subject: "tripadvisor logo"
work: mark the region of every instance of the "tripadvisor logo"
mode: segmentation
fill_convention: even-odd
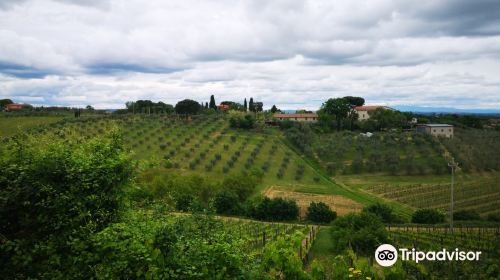
[[[413,261],[417,263],[424,260],[431,261],[478,261],[482,252],[480,251],[461,251],[457,248],[451,251],[444,249],[437,251],[427,251],[429,252],[418,251],[413,248],[411,250],[406,248],[400,248],[399,250],[402,261]],[[389,244],[382,244],[375,250],[375,258],[378,264],[384,267],[388,267],[394,265],[398,258],[398,250],[393,246]]]
[[[378,264],[382,266],[387,267],[391,266],[395,263],[396,263],[398,257],[398,253],[395,247],[389,244],[383,244],[378,247],[375,252],[375,258]]]

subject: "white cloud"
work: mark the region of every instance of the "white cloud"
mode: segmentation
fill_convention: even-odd
[[[345,95],[364,95],[370,103],[492,108],[500,108],[500,95],[496,89],[500,83],[500,35],[499,4],[489,1],[447,1],[420,1],[416,2],[383,0],[371,1],[234,1],[230,0],[204,1],[195,0],[169,1],[112,0],[104,1],[27,0],[23,1],[5,1],[0,6],[0,97],[10,97],[39,104],[76,105],[94,104],[98,107],[118,107],[128,100],[147,98],[174,103],[185,96],[205,102],[210,94],[216,94],[219,100],[228,99],[238,101],[251,96],[264,101],[268,108],[274,103],[287,108],[316,108],[326,98]]]

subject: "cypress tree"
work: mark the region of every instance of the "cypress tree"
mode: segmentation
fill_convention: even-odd
[[[208,109],[208,102],[205,102],[205,109]]]
[[[216,110],[217,109],[215,101],[214,95],[211,95],[210,100],[209,108],[212,108]]]
[[[244,110],[245,112],[248,111],[247,101],[245,97],[244,102]]]

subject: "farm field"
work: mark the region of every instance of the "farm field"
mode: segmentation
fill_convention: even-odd
[[[11,136],[21,131],[23,131],[53,123],[57,122],[65,118],[61,116],[39,117],[10,117],[0,116],[0,138],[5,137]]]
[[[49,127],[45,132],[64,137],[71,135],[88,138],[96,136],[116,127],[122,131],[125,145],[143,168],[150,170],[148,177],[169,173],[187,175],[203,174],[203,177],[213,181],[222,181],[225,177],[242,172],[256,170],[263,181],[258,186],[254,195],[267,194],[269,188],[288,191],[281,197],[290,198],[301,196],[301,211],[305,214],[305,208],[314,198],[311,194],[322,195],[341,214],[359,211],[363,205],[374,199],[371,195],[359,194],[340,187],[314,169],[298,154],[283,144],[279,133],[273,129],[265,129],[259,132],[231,129],[226,119],[218,116],[214,116],[187,120],[173,117],[145,116],[129,116],[125,117],[73,120],[63,123],[59,123]]]
[[[386,227],[390,243],[397,248],[406,248],[426,251],[446,249],[452,251],[458,248],[463,251],[481,251],[481,262],[468,262],[457,265],[452,262],[437,262],[423,261],[418,264],[398,261],[398,264],[410,279],[426,279],[431,276],[446,280],[452,275],[460,274],[477,279],[489,279],[496,276],[495,271],[490,268],[497,261],[497,257],[500,252],[500,228],[464,227],[455,227],[453,234],[448,228],[410,225],[411,226],[396,226]],[[317,237],[310,251],[311,257],[321,263],[328,275],[335,269],[332,243],[329,228],[325,227],[318,232]],[[368,257],[352,254],[347,257],[354,266],[366,269],[368,267],[382,279],[390,270],[377,265],[372,256]]]
[[[457,129],[455,136],[451,139],[441,139],[441,141],[448,151],[454,156],[457,161],[461,163],[461,168],[467,172],[494,171],[500,171],[500,131],[487,130]]]
[[[338,133],[316,134],[312,143],[312,153],[314,158],[325,171],[332,176],[337,175],[381,173],[395,175],[426,175],[446,173],[446,162],[443,156],[445,148],[434,138],[420,133],[412,132],[378,132],[369,137],[347,131]]]
[[[447,228],[425,227],[388,227],[389,235],[393,243],[400,248],[413,248],[424,251],[446,249],[452,252],[456,248],[463,251],[481,251],[480,261],[475,262],[473,261],[458,263],[447,261],[443,263],[428,261],[424,261],[419,264],[421,269],[416,269],[406,268],[406,271],[417,276],[430,275],[443,278],[451,277],[449,275],[466,275],[471,279],[493,279],[498,276],[494,270],[488,269],[490,265],[494,265],[497,262],[500,251],[500,232],[499,228],[480,228],[458,227],[452,232]]]
[[[424,177],[402,176],[363,176],[355,178],[345,176],[338,180],[346,183],[389,200],[393,200],[405,205],[416,208],[433,208],[442,210],[446,212],[449,208],[450,190],[450,176],[428,176]],[[485,172],[487,173],[457,174],[454,188],[455,206],[455,211],[464,210],[476,210],[481,216],[485,218],[489,215],[498,215],[500,212],[500,186],[498,182],[500,178],[500,174],[496,172]]]
[[[373,264],[373,260],[363,252],[350,250],[338,254],[334,252],[331,231],[334,225],[318,227],[299,223],[305,221],[307,208],[312,201],[324,203],[339,214],[336,220],[350,217],[349,213],[366,214],[363,207],[380,201],[391,207],[395,214],[407,221],[416,208],[448,209],[450,175],[441,172],[418,174],[392,173],[384,169],[373,171],[362,169],[360,173],[340,170],[330,175],[323,162],[297,149],[287,140],[279,129],[262,127],[252,130],[231,129],[227,118],[221,115],[186,118],[163,115],[136,115],[71,118],[36,126],[30,130],[36,137],[26,137],[28,142],[46,138],[59,143],[69,142],[70,150],[89,140],[99,139],[108,132],[118,130],[119,134],[110,133],[121,139],[126,157],[131,159],[131,166],[136,172],[132,188],[127,190],[127,207],[119,221],[96,233],[91,241],[94,249],[104,261],[94,268],[105,273],[145,273],[167,258],[175,265],[176,258],[163,253],[171,249],[162,247],[163,243],[174,242],[176,252],[182,255],[186,249],[197,258],[195,247],[215,248],[232,255],[236,249],[248,265],[255,261],[255,266],[265,270],[265,264],[276,266],[275,259],[285,255],[299,267],[312,275],[320,263],[325,269],[326,275],[333,275],[339,271],[350,275],[359,269],[366,275],[386,276],[387,270]],[[465,266],[461,271],[470,275],[489,266],[498,252],[498,230],[494,228],[459,228],[452,234],[443,228],[409,225],[409,227],[387,227],[389,240],[398,246],[413,246],[424,249],[443,247],[483,250],[488,261],[484,266]],[[215,200],[223,190],[225,179],[242,174],[243,171],[259,177],[258,184],[241,207],[247,207],[259,201],[261,195],[271,198],[286,198],[294,201],[299,208],[299,220],[294,218],[294,223],[263,222],[239,218],[242,216],[267,220],[249,213],[259,208],[244,208],[248,212],[224,213],[220,216],[202,214]],[[483,218],[499,214],[499,172],[460,172],[456,176],[456,210],[476,210]],[[430,271],[440,276],[457,269],[447,264],[441,268],[422,264],[417,267],[405,263],[399,267],[408,275],[423,277]],[[194,208],[180,209],[178,205],[190,204],[178,193],[192,195],[198,201]],[[404,162],[408,149],[414,149],[414,155],[421,151],[414,142],[408,148],[401,150],[399,163]],[[435,150],[421,164],[426,165],[428,160],[441,160],[441,153]],[[121,267],[121,258],[129,258],[132,262],[122,262],[135,266],[137,258],[142,260],[135,268]],[[364,146],[379,149],[362,142],[368,139],[348,140],[354,141],[353,146]],[[379,141],[395,141],[393,133],[380,136]],[[335,267],[334,260],[349,266],[341,268]],[[187,247],[183,237],[198,245]],[[409,136],[412,142],[421,136]],[[143,190],[148,190],[150,196],[144,196]],[[424,141],[426,147],[431,147],[432,143]]]

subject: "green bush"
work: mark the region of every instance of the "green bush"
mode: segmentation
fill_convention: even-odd
[[[287,200],[282,198],[271,198],[265,197],[250,206],[249,215],[254,218],[261,220],[276,221],[288,221],[297,220],[299,213],[299,209],[295,201],[291,200]]]
[[[193,215],[162,221],[151,220],[138,216],[121,223],[114,224],[99,233],[92,238],[92,256],[85,262],[95,274],[87,278],[110,279],[247,279],[252,270],[256,270],[250,257],[244,253],[243,243],[233,236],[224,231],[223,224],[212,217],[203,215]]]
[[[492,214],[488,214],[487,219],[487,221],[496,222],[500,222],[500,215],[498,214],[490,213]]]
[[[389,206],[381,203],[376,203],[368,206],[363,209],[364,212],[368,212],[376,215],[380,217],[381,220],[385,223],[401,223],[405,222],[404,219],[398,216],[393,213],[393,209]]]
[[[222,185],[222,189],[230,190],[236,194],[241,202],[245,201],[253,192],[257,185],[258,181],[256,177],[250,174],[246,173],[241,173],[229,176],[228,176],[223,180]]]
[[[453,213],[453,219],[458,221],[477,220],[481,220],[480,214],[473,210],[461,210]]]
[[[328,205],[322,202],[311,202],[310,205],[307,210],[306,219],[313,222],[318,223],[329,223],[334,220],[337,216],[337,214],[334,210],[333,212]]]
[[[217,193],[214,199],[214,209],[215,207],[217,213],[220,214],[236,215],[240,213],[241,212],[241,208],[239,199],[238,195],[231,191],[225,190],[224,191]]]
[[[412,216],[412,223],[425,224],[432,224],[443,223],[445,220],[445,215],[437,210],[435,209],[420,209],[416,211],[415,211]]]
[[[7,241],[0,243],[0,256],[2,277],[11,278],[53,278],[64,277],[64,274],[73,269],[77,274],[85,270],[84,266],[80,267],[73,262],[87,236],[102,229],[115,220],[121,203],[123,190],[133,172],[132,166],[123,149],[120,136],[113,131],[103,136],[90,140],[75,139],[67,138],[63,140],[49,136],[22,136],[1,146],[0,157],[0,218],[0,231]]]
[[[250,114],[245,114],[235,113],[230,115],[229,122],[231,127],[234,128],[250,129],[254,128],[256,122],[254,116]]]
[[[336,252],[341,252],[347,249],[351,246],[356,253],[367,255],[371,255],[380,244],[388,243],[388,234],[382,222],[378,216],[367,212],[362,212],[358,214],[352,213],[342,217],[337,218],[331,225],[331,234],[332,246]]]

